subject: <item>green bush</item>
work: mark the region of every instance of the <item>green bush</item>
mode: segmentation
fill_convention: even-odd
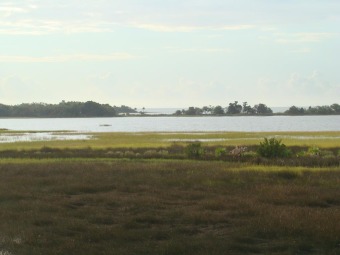
[[[221,148],[216,148],[215,151],[215,156],[216,158],[220,158],[226,156],[227,154],[227,150],[224,148],[219,147]]]
[[[291,152],[282,142],[282,141],[275,138],[269,138],[271,139],[265,138],[264,137],[264,141],[260,143],[260,145],[257,151],[257,152],[260,156],[268,158],[287,157],[291,156]]]
[[[195,142],[188,144],[186,148],[185,149],[186,155],[190,158],[199,158],[204,155],[205,152],[200,142]]]
[[[317,157],[321,156],[323,152],[321,151],[319,147],[314,146],[307,149],[309,150],[306,151],[301,151],[297,153],[297,157]]]
[[[320,148],[319,148],[315,146],[311,147],[310,147],[307,152],[307,155],[310,156],[319,156],[321,152]]]
[[[306,152],[304,151],[298,151],[300,152],[296,153],[296,156],[299,157],[305,157],[306,156]]]

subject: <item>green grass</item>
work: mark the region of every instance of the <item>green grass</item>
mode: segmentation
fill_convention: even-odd
[[[0,252],[12,254],[273,254],[340,254],[340,168],[298,168],[253,166],[215,161],[167,160],[61,159],[1,159],[0,164]]]
[[[97,149],[104,148],[150,148],[167,147],[173,144],[185,144],[189,141],[202,140],[206,146],[231,146],[242,145],[246,146],[257,145],[262,141],[264,137],[276,137],[281,140],[288,146],[317,146],[323,148],[327,148],[338,147],[340,142],[340,132],[259,132],[255,133],[249,132],[222,132],[206,133],[202,132],[198,133],[153,133],[92,133],[95,139],[89,140],[63,141],[51,141],[25,142],[11,143],[1,144],[0,150],[21,149],[37,149],[46,146],[56,148],[84,148],[89,147]],[[3,134],[10,131],[2,131]]]
[[[328,167],[330,161],[337,163],[336,153],[339,149],[340,132],[301,132],[255,133],[228,132],[224,133],[94,133],[94,140],[72,141],[48,141],[1,144],[0,151],[0,164],[0,254],[170,254],[340,254],[340,167]],[[244,145],[254,149],[264,137],[274,137],[280,139],[294,150],[299,150],[314,146],[332,154],[332,159],[304,158],[276,159],[272,161],[254,158],[242,163],[245,159],[231,159],[226,162],[217,160],[214,155],[215,147],[231,148],[236,145]],[[206,160],[186,160],[182,150],[190,141],[200,140],[207,151]],[[312,165],[312,167],[264,166],[270,165]],[[119,151],[123,156],[112,158]],[[158,154],[163,150],[170,154],[162,155]]]

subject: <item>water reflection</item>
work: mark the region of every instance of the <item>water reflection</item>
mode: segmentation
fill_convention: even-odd
[[[38,132],[34,133],[8,133],[0,134],[0,143],[4,143],[25,142],[44,141],[63,140],[89,140],[93,138],[93,136],[91,135],[82,134],[68,133],[62,133],[42,132]]]

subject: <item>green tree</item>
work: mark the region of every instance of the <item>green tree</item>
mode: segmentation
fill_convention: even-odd
[[[185,115],[201,115],[203,113],[202,109],[201,109],[197,107],[189,107],[188,110],[185,111]]]
[[[317,114],[324,115],[332,114],[333,112],[332,108],[329,106],[317,106]]]
[[[277,140],[276,138],[269,138],[271,139],[264,138],[264,141],[260,143],[260,145],[257,151],[257,152],[260,156],[269,158],[282,157],[287,157],[291,155],[291,153],[282,142],[281,140]]]
[[[304,108],[299,108],[295,106],[291,106],[288,110],[284,112],[285,114],[294,115],[301,115],[305,114],[305,112]]]
[[[245,114],[254,114],[255,112],[255,111],[250,105],[249,106],[247,102],[243,102],[242,112]]]
[[[254,109],[256,114],[261,115],[268,115],[273,113],[273,111],[268,107],[264,104],[260,103],[256,105],[255,104]]]
[[[205,106],[202,108],[203,114],[212,114],[213,110],[212,111],[212,106]]]
[[[0,117],[7,117],[11,115],[11,107],[8,106],[3,104],[0,104]]]
[[[203,156],[205,152],[203,146],[202,148],[202,144],[199,142],[193,142],[189,144],[188,144],[186,148],[185,149],[186,155],[190,158],[199,158]]]
[[[84,103],[81,108],[81,116],[88,117],[110,117],[115,116],[116,113],[115,110],[107,105],[102,105],[98,103],[92,101],[88,101]]]
[[[227,114],[240,114],[242,110],[242,107],[239,103],[238,105],[238,101],[233,102],[235,103],[229,103],[228,109],[227,110]]]
[[[131,107],[124,105],[119,106],[121,107],[116,107],[116,106],[114,107],[117,113],[135,113],[138,111],[134,109],[131,108]]]
[[[336,114],[340,114],[340,105],[335,103],[330,106],[334,113]]]
[[[181,115],[182,115],[182,111],[180,110],[178,110],[173,114],[178,116]]]
[[[213,112],[214,115],[223,115],[225,113],[223,108],[222,107],[218,105],[219,106],[214,107]]]

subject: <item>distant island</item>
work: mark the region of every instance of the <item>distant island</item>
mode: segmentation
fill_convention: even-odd
[[[283,115],[340,115],[340,105],[335,103],[329,106],[318,106],[314,107],[310,106],[307,108],[300,108],[295,106],[291,106],[287,111],[280,113],[273,113],[272,109],[266,106],[266,104],[260,103],[253,106],[249,106],[247,102],[243,102],[242,106],[238,101],[234,101],[233,103],[229,103],[228,107],[216,106],[205,106],[201,108],[197,107],[189,107],[188,109],[178,110],[173,115],[180,116],[198,116],[202,115],[223,116],[260,116]]]
[[[0,104],[0,118],[76,118],[99,117],[137,116],[158,116],[148,114],[143,106],[143,111],[137,111],[137,109],[125,105],[117,106],[112,106],[108,104],[101,104],[93,101],[81,102],[72,101],[68,102],[63,101],[58,104],[36,103],[26,103],[15,105],[10,105]],[[320,106],[304,108],[300,107],[292,106],[286,111],[281,113],[273,113],[272,109],[261,103],[251,106],[246,102],[239,104],[238,101],[231,102],[226,108],[219,105],[215,106],[205,106],[201,108],[197,107],[189,107],[188,109],[178,110],[172,114],[159,114],[159,116],[261,116],[284,115],[340,115],[340,105],[335,103],[329,106]]]
[[[83,102],[67,102],[63,101],[58,104],[34,103],[25,103],[11,106],[9,105],[0,104],[0,117],[13,117],[21,118],[25,117],[38,118],[58,118],[81,117],[114,117],[138,112],[136,110],[124,105],[120,106],[111,106],[108,104],[100,104],[96,102],[91,101]]]

